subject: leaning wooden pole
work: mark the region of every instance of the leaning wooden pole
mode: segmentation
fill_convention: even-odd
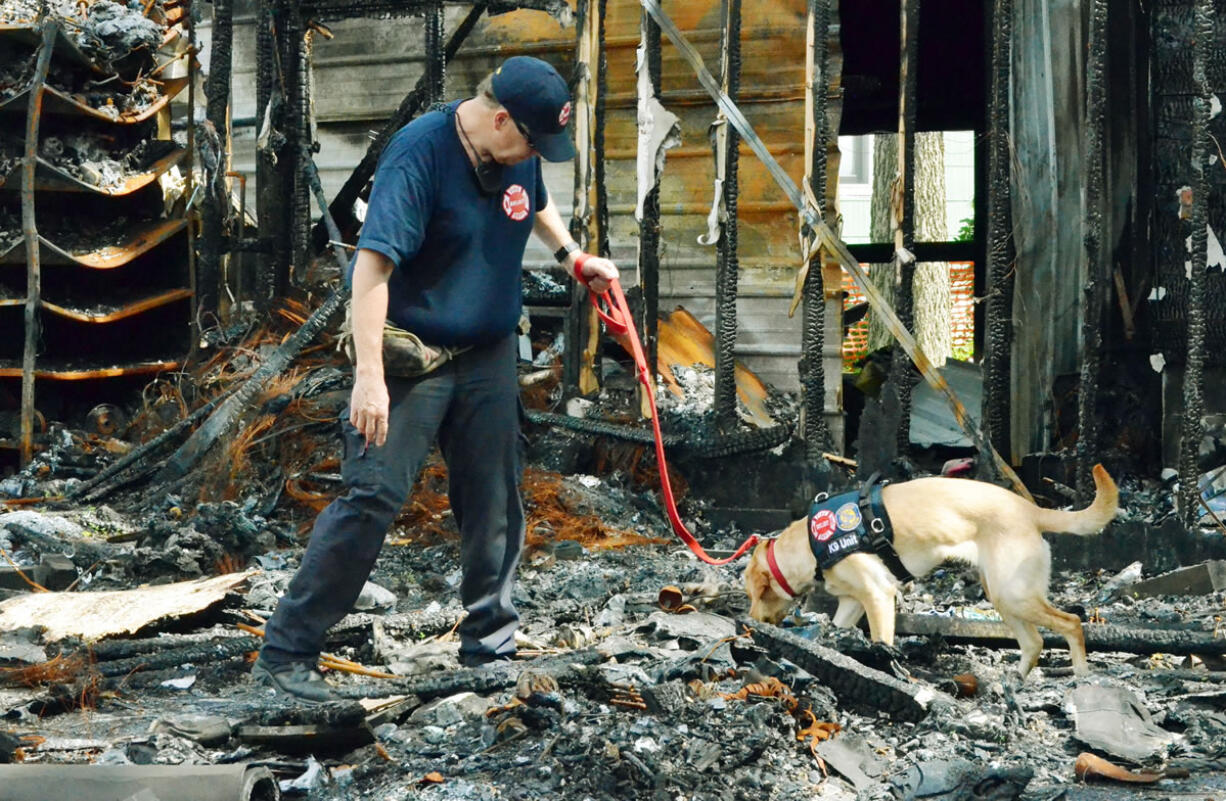
[[[35,369],[39,329],[39,311],[41,303],[41,274],[40,247],[36,224],[35,201],[36,165],[42,102],[50,60],[58,30],[58,22],[44,17],[41,47],[29,93],[21,193],[23,230],[27,255],[27,292],[24,310],[24,344],[22,370],[20,457],[23,466],[31,461],[33,454],[33,437],[35,410]]]
[[[1195,40],[1193,47],[1193,79],[1197,92],[1193,102],[1193,143],[1191,157],[1193,184],[1193,202],[1190,221],[1192,251],[1186,316],[1187,334],[1186,362],[1183,380],[1183,414],[1179,456],[1179,510],[1186,526],[1194,526],[1201,514],[1199,499],[1199,447],[1202,437],[1202,420],[1204,412],[1204,371],[1206,328],[1205,299],[1206,288],[1209,187],[1208,174],[1211,155],[1217,153],[1210,143],[1209,124],[1213,94],[1207,73],[1215,37],[1215,13],[1213,0],[1197,0],[1194,10]]]

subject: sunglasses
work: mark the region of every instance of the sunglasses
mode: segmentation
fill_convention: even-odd
[[[517,128],[528,145],[531,150],[536,150],[536,146],[530,133],[526,126],[517,121],[514,121]]]

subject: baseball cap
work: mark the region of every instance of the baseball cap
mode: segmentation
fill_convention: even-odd
[[[506,60],[494,73],[491,86],[498,101],[525,131],[535,150],[545,159],[552,162],[565,161],[574,158],[575,150],[566,126],[571,116],[572,103],[566,82],[550,64],[537,58],[526,56],[515,56]]]

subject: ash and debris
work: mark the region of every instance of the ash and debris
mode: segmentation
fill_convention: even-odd
[[[902,636],[892,650],[867,642],[862,632],[832,630],[829,598],[814,596],[777,630],[848,655],[936,700],[917,723],[876,710],[871,692],[841,696],[766,639],[747,635],[740,563],[715,568],[695,560],[669,530],[654,488],[650,447],[627,443],[637,456],[563,476],[530,464],[524,481],[529,540],[514,593],[522,618],[519,661],[478,671],[458,667],[454,627],[460,618],[458,539],[445,499],[445,469],[435,460],[427,468],[389,539],[355,611],[330,633],[329,654],[398,678],[379,679],[332,669],[327,674],[346,698],[404,696],[386,710],[361,709],[349,701],[314,709],[279,700],[249,681],[246,658],[258,643],[248,628],[267,618],[296,568],[310,521],[339,488],[335,421],[347,400],[347,376],[328,337],[258,398],[189,479],[161,484],[150,470],[119,474],[105,495],[16,506],[0,516],[0,548],[28,574],[79,592],[119,590],[250,569],[259,571],[217,607],[99,643],[46,642],[36,629],[0,632],[0,761],[158,765],[257,762],[273,766],[286,797],[318,799],[721,799],[1226,798],[1226,692],[1222,658],[1090,651],[1092,676],[1074,680],[1064,650],[1048,649],[1027,683],[1015,678],[1016,648],[955,644],[939,636]],[[51,426],[32,465],[0,482],[0,493],[12,499],[65,497],[82,491],[105,467],[243,380],[304,316],[307,307],[286,302],[268,326],[242,325],[210,332],[200,361],[182,375],[153,381],[129,406],[72,415]],[[1125,627],[1175,629],[1209,636],[1221,631],[1226,592],[1134,600],[1125,589],[1151,570],[1137,564],[1124,571],[1061,572],[1053,578],[1052,601],[1087,618]],[[996,619],[971,569],[947,565],[907,587],[898,611],[968,621]],[[1077,782],[1073,765],[1084,751],[1136,771],[1159,767],[1168,777],[1149,787],[1097,788]],[[687,402],[660,391],[667,430],[685,418],[696,431],[709,415],[709,372],[678,369]],[[1169,488],[1159,480],[1119,476],[1125,519],[1157,523],[1170,513]],[[588,411],[592,418],[628,419],[634,402],[632,381],[609,366],[606,388]],[[684,498],[681,514],[707,548],[732,548],[744,534],[708,522],[704,498]],[[1103,737],[1103,715],[1109,725],[1129,724],[1135,737]],[[782,394],[769,402],[780,421],[797,407]],[[1111,718],[1104,699],[1118,700],[1128,717]],[[547,384],[533,387],[538,402],[557,393]],[[27,593],[9,583],[0,596]]]
[[[61,171],[85,183],[104,189],[117,189],[122,187],[132,178],[149,170],[152,164],[175,149],[176,145],[168,140],[143,139],[133,143],[121,141],[116,137],[95,132],[83,132],[44,137],[39,144],[38,154],[46,162]],[[5,176],[20,163],[24,155],[24,144],[18,137],[0,136],[0,177]]]
[[[124,4],[104,0],[82,3],[71,0],[52,0],[46,4],[48,15],[59,21],[65,33],[86,55],[103,63],[118,61],[138,50],[153,50],[161,45],[164,33],[163,26],[145,14],[144,5],[137,0]],[[29,0],[4,0],[0,5],[0,25],[34,25],[39,18],[40,3]],[[161,14],[161,1],[155,3],[157,13]]]

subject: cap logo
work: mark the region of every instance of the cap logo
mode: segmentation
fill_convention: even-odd
[[[562,107],[558,116],[558,122],[560,127],[565,127],[571,117],[572,109],[572,103],[568,100]]]
[[[530,209],[530,203],[528,195],[524,188],[517,184],[513,184],[506,189],[502,202],[504,213],[512,220],[517,222],[523,220],[528,216]]]

